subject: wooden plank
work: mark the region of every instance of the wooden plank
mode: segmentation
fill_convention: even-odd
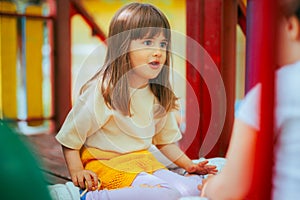
[[[191,159],[197,159],[198,157],[200,147],[200,143],[203,139],[203,136],[201,132],[200,122],[198,120],[199,116],[195,115],[195,105],[200,107],[199,105],[200,95],[201,91],[200,90],[199,84],[201,77],[195,67],[197,67],[188,62],[186,64],[186,74],[187,78],[186,91],[186,131],[184,132],[182,140],[180,142],[180,146]],[[187,35],[199,43],[202,43],[203,39],[203,24],[204,14],[203,10],[204,6],[204,0],[187,0],[186,3],[187,23]],[[197,50],[199,49],[194,49],[190,43],[190,41],[187,41],[187,60],[193,59],[198,61],[197,65],[201,66],[201,61],[196,59],[201,55]]]
[[[222,14],[221,18],[222,22],[221,27],[221,65],[220,69],[226,92],[226,115],[224,124],[222,132],[218,141],[215,147],[211,153],[211,157],[220,156],[224,157],[226,153],[228,148],[232,130],[234,118],[234,112],[236,85],[236,38],[237,26],[238,18],[238,6],[237,1],[228,0],[224,0],[222,7]]]
[[[200,49],[197,49],[193,43],[197,42],[205,49],[213,60],[219,71],[220,70],[222,58],[221,52],[222,38],[222,11],[223,5],[221,0],[216,0],[212,1],[208,0],[186,0],[187,16],[187,35],[196,41],[188,40],[187,43],[187,60],[193,60],[196,62],[195,66],[188,62],[187,61],[186,71],[188,84],[186,90],[186,131],[180,145],[186,152],[189,157],[195,159],[199,158],[199,151],[209,128],[212,114],[211,104],[212,104],[207,84],[204,79],[205,74],[208,70],[205,69],[205,63],[208,58],[202,53]],[[200,118],[199,120],[195,114],[195,105],[199,107],[200,113]],[[219,156],[216,150],[220,147],[216,147],[208,157]],[[204,72],[201,74],[198,72],[200,71]],[[195,126],[199,126],[196,129]]]
[[[220,0],[216,0],[212,1],[208,0],[205,0],[204,16],[205,15],[203,23],[204,23],[204,40],[202,44],[203,47],[208,53],[213,60],[215,64],[219,71],[223,70],[222,69],[222,61],[223,63],[222,50],[223,43],[222,39],[224,20],[222,14],[224,7],[224,1]],[[222,120],[215,121],[211,121],[217,119],[212,119],[212,99],[217,97],[211,95],[209,92],[209,88],[212,85],[206,85],[210,83],[203,81],[200,82],[201,92],[202,90],[200,102],[201,108],[201,121],[202,133],[206,138],[208,134],[208,130],[212,123],[220,123]],[[204,156],[208,158],[211,157],[224,156],[224,151],[221,155],[218,150],[222,148],[221,143],[216,143],[213,148],[208,155],[203,155],[202,151],[202,156]],[[214,134],[220,134],[215,132]],[[203,145],[204,141],[201,141]],[[204,72],[204,76],[206,75]]]
[[[271,199],[272,195],[272,177],[274,157],[273,141],[275,141],[274,132],[274,114],[275,70],[277,67],[276,58],[276,50],[277,46],[276,39],[276,34],[278,30],[277,20],[279,10],[278,7],[279,1],[268,0],[264,1],[256,0],[248,1],[248,5],[251,9],[248,16],[250,22],[246,32],[250,34],[251,40],[247,40],[248,51],[249,50],[247,59],[252,60],[252,64],[247,63],[247,68],[253,68],[255,69],[251,75],[260,82],[262,87],[261,94],[260,117],[260,130],[257,135],[255,157],[252,186],[247,199]]]
[[[0,21],[0,53],[1,57],[0,62],[0,118],[17,118],[17,19],[9,17],[1,16]],[[16,12],[16,7],[13,3],[5,2],[0,2],[0,11],[13,13]]]
[[[25,49],[26,54],[25,59],[26,57],[26,83],[27,105],[27,116],[30,120],[30,118],[43,118],[43,93],[42,86],[43,82],[42,61],[43,58],[42,53],[43,40],[44,24],[43,20],[36,19],[32,19],[28,18],[26,21],[26,51]],[[42,6],[28,6],[26,9],[26,13],[31,14],[42,15]],[[34,121],[28,122],[28,125],[33,126],[41,125],[44,122],[41,120]]]
[[[71,180],[62,151],[61,145],[57,142],[55,138],[55,134],[40,134],[34,135],[24,136],[29,143],[31,148],[35,155],[39,158],[41,169],[43,172],[48,183],[51,184],[64,183]]]
[[[71,99],[71,45],[71,23],[70,19],[71,13],[70,1],[56,1],[56,14],[54,30],[55,61],[54,66],[54,98],[55,126],[56,130],[59,130],[72,106]]]
[[[187,35],[193,39],[187,41],[187,65],[186,72],[188,81],[186,99],[187,103],[186,114],[186,131],[181,142],[181,146],[186,152],[189,157],[196,159],[200,156],[210,157],[225,156],[229,142],[233,121],[235,94],[235,68],[236,36],[237,14],[237,1],[205,0],[190,0],[185,2],[187,3]],[[195,48],[195,41],[205,49],[209,56],[213,60],[214,65],[208,65],[210,59],[199,49]],[[220,73],[223,79],[219,82],[219,77],[213,76],[212,72],[215,65],[217,73]],[[200,118],[195,113],[195,105],[198,105],[200,112]],[[222,90],[223,84],[226,91],[226,95]],[[225,118],[224,128],[222,123]],[[195,61],[192,66],[191,60]],[[215,93],[211,90],[219,91]]]

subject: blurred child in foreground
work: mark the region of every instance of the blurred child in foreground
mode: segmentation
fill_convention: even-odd
[[[272,199],[278,200],[287,199],[299,199],[300,191],[300,160],[298,159],[300,152],[300,92],[300,53],[300,0],[279,0],[278,33],[278,38],[277,65],[280,66],[276,71],[275,78],[275,125],[274,158]],[[220,174],[213,176],[206,181],[202,187],[202,196],[207,197],[213,200],[244,199],[249,191],[251,183],[251,179],[253,171],[255,150],[257,135],[260,129],[260,113],[259,115],[260,102],[261,84],[257,84],[253,89],[249,91],[242,103],[235,120],[232,136],[229,149],[227,153],[227,162]]]

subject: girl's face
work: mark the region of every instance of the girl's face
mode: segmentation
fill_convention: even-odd
[[[134,88],[138,88],[147,85],[149,80],[157,77],[166,61],[166,52],[168,43],[166,39],[162,33],[152,38],[146,37],[142,39],[132,40],[130,44],[129,51],[129,56],[132,68],[128,74],[129,82],[129,86]]]

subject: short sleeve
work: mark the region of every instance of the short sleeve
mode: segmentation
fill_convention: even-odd
[[[100,129],[107,117],[106,106],[98,88],[96,83],[88,87],[84,92],[76,101],[73,106],[71,110],[68,114],[60,130],[56,136],[56,139],[63,145],[70,148],[75,149],[80,149],[85,142],[87,138],[93,134],[99,129]]]
[[[182,137],[181,133],[177,124],[174,112],[170,112],[156,124],[156,128],[157,132],[154,136],[153,139],[153,144],[156,145],[168,144],[173,143],[179,141]]]
[[[257,130],[259,130],[260,126],[260,104],[261,88],[261,84],[258,84],[248,92],[244,99],[242,101],[240,105],[236,114],[236,118],[244,122]]]

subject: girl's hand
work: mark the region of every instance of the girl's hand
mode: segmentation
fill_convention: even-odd
[[[208,175],[208,177],[207,178],[202,180],[202,184],[197,186],[199,187],[198,188],[201,192],[201,197],[205,197],[206,195],[205,194],[207,182],[214,176],[212,175]]]
[[[193,164],[189,166],[186,170],[188,173],[193,174],[205,175],[208,174],[216,174],[218,171],[216,166],[214,165],[208,165],[208,161],[206,160],[201,162],[200,162],[197,164]]]
[[[85,189],[86,187],[89,191],[94,190],[96,190],[98,187],[98,176],[93,172],[89,170],[81,170],[76,172],[75,172],[71,175],[72,181],[74,184],[75,185],[81,188],[81,189]]]

